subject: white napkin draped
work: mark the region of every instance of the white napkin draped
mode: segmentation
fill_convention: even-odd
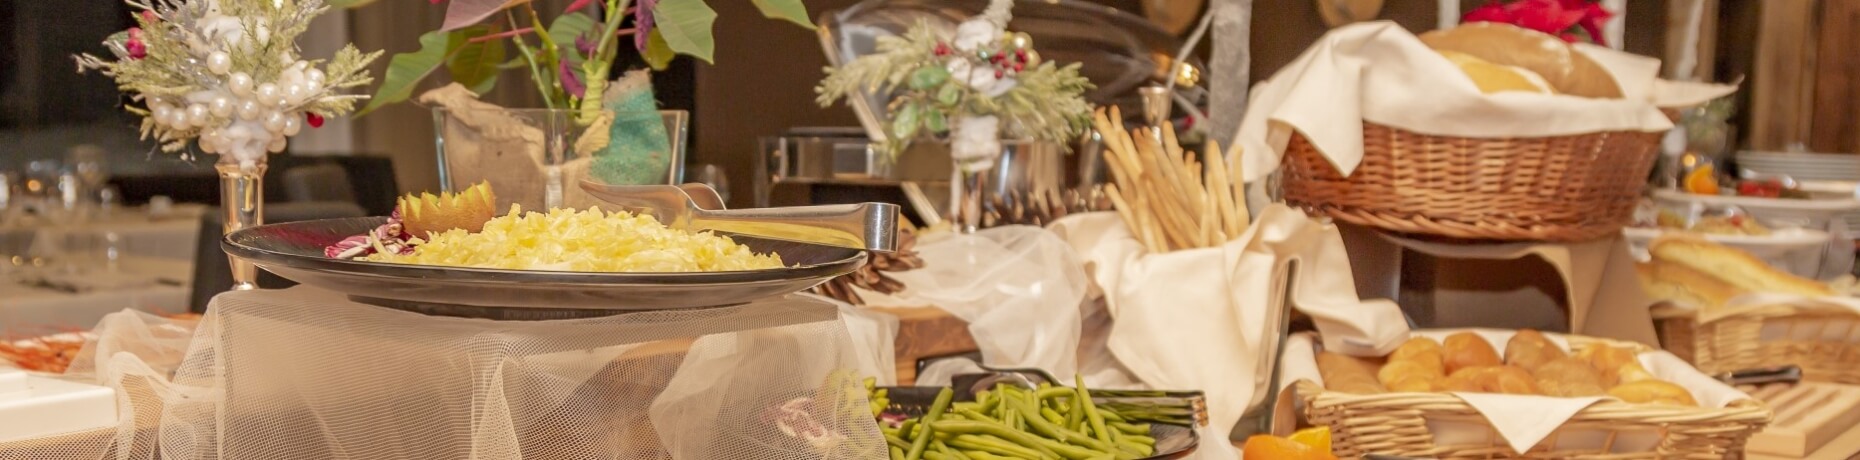
[[[1465,137],[1539,137],[1611,131],[1660,132],[1674,126],[1657,108],[1696,104],[1735,91],[1735,86],[1673,83],[1656,79],[1660,61],[1595,46],[1578,45],[1576,49],[1600,63],[1623,87],[1625,99],[1594,99],[1571,96],[1515,92],[1483,94],[1463,72],[1397,24],[1387,21],[1352,24],[1334,29],[1271,78],[1256,85],[1236,138],[1246,182],[1257,181],[1276,170],[1291,133],[1300,132],[1346,176],[1360,164],[1363,153],[1360,120],[1426,134]]]
[[[1293,209],[1276,204],[1264,210],[1246,233],[1224,246],[1150,254],[1129,233],[1116,213],[1094,213],[1069,216],[1053,224],[1052,229],[1079,251],[1089,275],[1104,294],[1115,323],[1107,341],[1110,352],[1148,387],[1163,389],[1201,389],[1207,393],[1212,433],[1229,433],[1246,410],[1269,394],[1272,357],[1277,355],[1280,306],[1289,303],[1312,317],[1328,337],[1327,345],[1365,355],[1386,353],[1408,335],[1407,325],[1395,303],[1386,300],[1364,301],[1358,299],[1341,239],[1335,227],[1318,222]],[[1297,278],[1290,292],[1286,290],[1287,280]]]

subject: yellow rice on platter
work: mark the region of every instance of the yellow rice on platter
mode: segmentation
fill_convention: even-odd
[[[472,233],[457,229],[431,235],[414,235],[424,240],[411,255],[375,254],[362,259],[375,262],[505,269],[598,272],[696,272],[752,270],[782,268],[784,264],[777,254],[757,254],[726,236],[703,232],[690,232],[669,228],[648,215],[637,215],[623,211],[609,213],[596,208],[584,210],[553,209],[547,213],[524,212],[513,203],[510,213],[487,221],[480,232]]]

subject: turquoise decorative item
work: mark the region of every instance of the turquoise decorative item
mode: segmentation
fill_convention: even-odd
[[[614,112],[614,120],[610,128],[610,144],[596,153],[591,175],[604,183],[616,185],[644,185],[667,184],[671,182],[669,176],[675,155],[665,122],[658,109],[650,81],[649,73],[645,71],[631,71],[613,83],[603,99],[608,109]]]

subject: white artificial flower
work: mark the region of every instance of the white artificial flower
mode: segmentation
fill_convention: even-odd
[[[955,121],[950,132],[951,152],[952,158],[964,169],[972,172],[990,169],[1002,152],[999,129],[999,119],[994,116],[960,116]]]
[[[953,42],[954,48],[966,52],[973,52],[988,44],[995,43],[999,38],[1002,32],[1001,28],[988,20],[981,18],[973,18],[965,21],[958,26]]]
[[[971,60],[959,56],[949,60],[946,64],[946,69],[952,77],[975,89],[988,97],[997,97],[1012,89],[1018,81],[1011,77],[1005,78],[997,77],[996,70],[991,66],[975,66]]]

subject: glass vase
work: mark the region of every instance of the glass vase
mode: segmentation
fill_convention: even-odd
[[[459,109],[435,108],[434,117],[441,189],[454,192],[487,181],[496,195],[500,213],[515,204],[525,210],[542,211],[557,208],[579,209],[600,204],[577,185],[584,180],[611,184],[640,185],[680,183],[683,177],[688,113],[683,111],[634,112],[599,111],[593,116],[565,109]]]
[[[1065,195],[1066,171],[1064,150],[1059,144],[1022,140],[1002,140],[1002,153],[987,169],[968,171],[958,163],[953,166],[949,218],[953,230],[963,233],[972,233],[980,229],[1006,225],[1043,225],[1056,218],[1067,204]]]
[[[256,163],[248,165],[240,163],[233,155],[221,155],[215,165],[220,181],[221,209],[224,214],[223,231],[228,234],[238,230],[262,224],[264,203],[263,177],[267,168],[266,157],[261,157]],[[234,290],[251,290],[257,288],[257,268],[251,263],[234,256],[228,255],[231,266]]]

